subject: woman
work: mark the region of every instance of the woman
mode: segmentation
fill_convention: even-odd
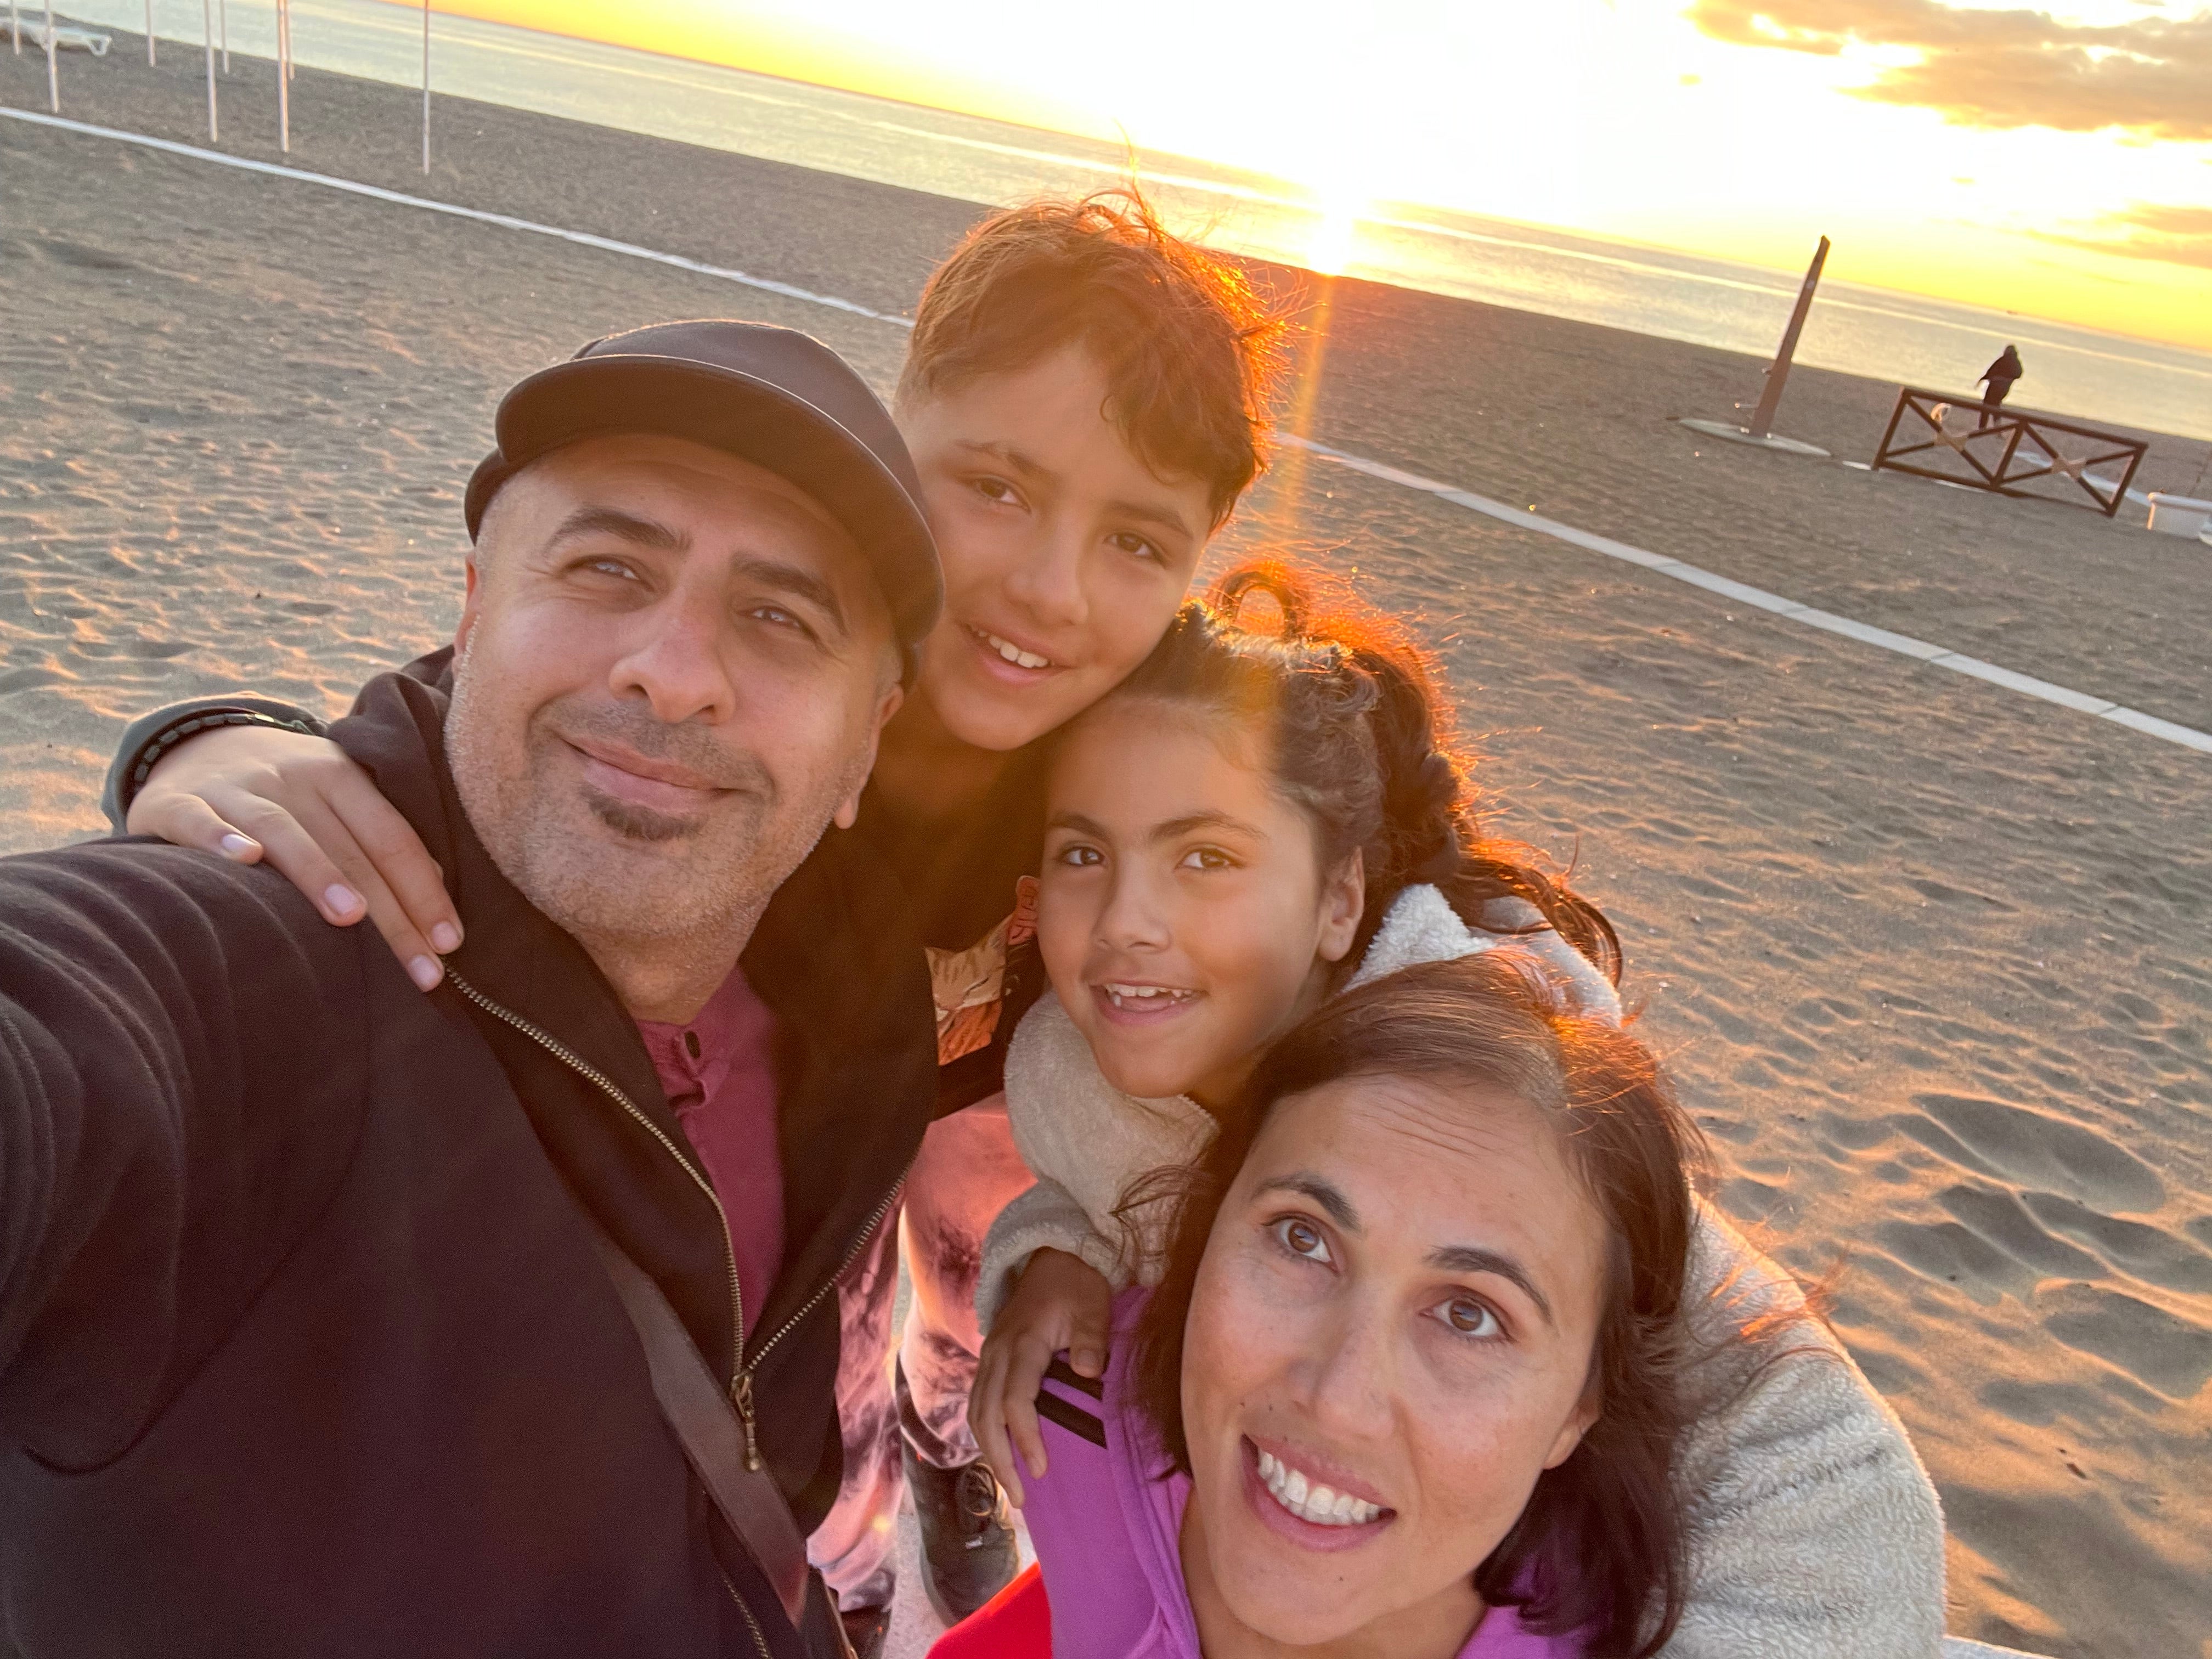
[[[1676,1625],[1685,1597],[1685,1518],[1672,1475],[1684,1408],[1676,1364],[1689,1346],[1685,1297],[1698,1137],[1640,1043],[1612,1024],[1579,1013],[1535,958],[1509,949],[1411,969],[1332,1000],[1269,1051],[1182,1198],[1160,1285],[1117,1302],[1114,1353],[1097,1400],[1054,1384],[1049,1471],[1030,1476],[1026,1511],[1050,1603],[1054,1659],[1230,1659],[1289,1653],[1430,1659],[1625,1659],[1658,1652]],[[988,1652],[954,1633],[939,1656]]]

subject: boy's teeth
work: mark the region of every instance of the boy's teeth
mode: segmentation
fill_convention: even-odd
[[[1041,669],[1052,665],[1049,659],[1024,650],[1010,641],[987,632],[981,632],[981,637],[1004,660],[1028,669]]]
[[[1364,1524],[1382,1515],[1381,1508],[1318,1483],[1310,1482],[1303,1473],[1291,1469],[1263,1450],[1258,1454],[1258,1471],[1270,1494],[1286,1510],[1311,1523],[1325,1526],[1349,1526]]]
[[[1158,986],[1107,982],[1101,987],[1116,1008],[1124,1008],[1132,1003],[1142,1003],[1158,1000],[1178,1001],[1187,1000],[1194,994],[1185,990]]]

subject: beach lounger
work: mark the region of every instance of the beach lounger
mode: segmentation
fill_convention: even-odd
[[[58,22],[53,25],[53,44],[56,51],[81,50],[97,57],[105,57],[110,49],[112,36],[76,25]],[[25,43],[35,45],[41,52],[46,47],[46,25],[42,18],[35,21],[28,16],[22,16],[19,25]]]

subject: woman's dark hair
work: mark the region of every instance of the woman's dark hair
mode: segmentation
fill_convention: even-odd
[[[1449,1091],[1464,1089],[1473,1113],[1483,1091],[1504,1091],[1547,1115],[1608,1231],[1607,1278],[1591,1364],[1601,1413],[1569,1458],[1540,1475],[1522,1515],[1474,1577],[1486,1603],[1519,1607],[1523,1622],[1542,1634],[1578,1634],[1593,1659],[1644,1659],[1662,1649],[1678,1621],[1685,1596],[1684,1520],[1672,1483],[1674,1455],[1688,1412],[1676,1379],[1687,1345],[1684,1285],[1694,1214],[1691,1178],[1703,1168],[1704,1144],[1643,1043],[1615,1024],[1575,1012],[1565,990],[1528,953],[1510,948],[1410,968],[1334,999],[1279,1041],[1263,1059],[1244,1097],[1195,1171],[1176,1171],[1181,1189],[1161,1282],[1144,1310],[1131,1359],[1131,1391],[1176,1471],[1191,1472],[1181,1411],[1183,1337],[1199,1267],[1222,1203],[1275,1104],[1331,1082],[1364,1078],[1413,1079]],[[1142,1182],[1124,1212],[1151,1203]]]
[[[1310,817],[1325,870],[1364,852],[1366,908],[1343,972],[1355,968],[1397,896],[1410,884],[1433,883],[1470,924],[1480,924],[1487,901],[1510,896],[1527,900],[1558,933],[1616,981],[1621,967],[1618,940],[1605,915],[1547,871],[1534,848],[1482,834],[1470,780],[1473,765],[1455,744],[1449,706],[1425,657],[1400,625],[1314,575],[1275,562],[1253,562],[1224,575],[1204,600],[1186,604],[1150,657],[1106,700],[1148,699],[1195,706],[1254,726],[1266,741],[1265,763],[1278,788]],[[1273,633],[1245,626],[1241,617],[1256,596],[1270,599],[1281,620]]]

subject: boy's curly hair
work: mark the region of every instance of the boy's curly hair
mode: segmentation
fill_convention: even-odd
[[[978,226],[933,274],[923,292],[897,396],[902,404],[952,391],[981,375],[1019,370],[1073,343],[1095,355],[1109,385],[1107,411],[1133,452],[1158,475],[1203,480],[1216,528],[1267,462],[1268,411],[1282,369],[1282,320],[1242,269],[1166,231],[1141,193],[1132,187],[1097,192],[1079,200],[1045,199],[995,214]]]

